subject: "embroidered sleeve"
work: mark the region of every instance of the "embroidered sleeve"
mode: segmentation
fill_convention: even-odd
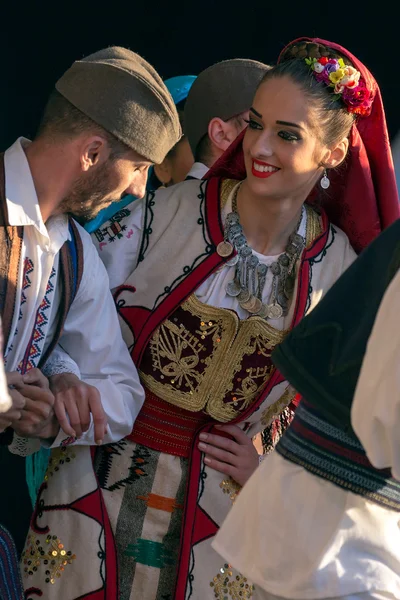
[[[137,262],[143,226],[142,225],[144,210],[144,200],[136,200],[116,213],[111,219],[107,221],[98,229],[92,235],[92,240],[97,249],[98,253],[107,270],[110,282],[110,289],[113,289],[124,283],[136,266]]]
[[[70,373],[75,374],[80,380],[81,376],[80,371],[77,365],[73,359],[64,351],[59,344],[54,350],[42,370],[43,373],[46,377],[50,377],[57,374]]]

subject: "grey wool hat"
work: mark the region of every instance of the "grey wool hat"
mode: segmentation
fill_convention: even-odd
[[[207,133],[210,120],[215,117],[227,120],[249,109],[252,103],[257,87],[266,71],[270,69],[270,66],[254,60],[237,58],[222,61],[211,66],[200,73],[191,88],[186,101],[184,113],[184,120],[185,132],[194,155],[200,141]]]
[[[56,83],[56,90],[84,114],[139,154],[154,163],[160,163],[182,135],[178,114],[172,98],[161,78],[153,67],[139,55],[123,47],[109,47],[74,62]]]

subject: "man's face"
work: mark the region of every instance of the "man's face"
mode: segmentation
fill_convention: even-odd
[[[103,164],[97,164],[87,171],[82,173],[73,185],[70,191],[63,201],[61,207],[63,212],[75,215],[79,220],[84,222],[92,219],[102,210],[108,207],[111,203],[120,201],[124,196],[131,194],[138,198],[144,197],[148,171],[151,163],[131,150],[128,150],[126,154],[117,158],[108,158]]]

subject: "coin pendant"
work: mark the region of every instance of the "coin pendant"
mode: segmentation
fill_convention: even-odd
[[[282,307],[278,304],[275,303],[268,306],[268,318],[273,319],[278,319],[278,318],[282,317],[283,313]]]
[[[241,288],[239,284],[235,281],[232,281],[227,284],[226,291],[229,296],[234,297],[238,296],[241,292]]]
[[[258,314],[262,307],[262,302],[257,298],[253,298],[253,301],[251,307],[247,308],[247,311],[252,314]]]
[[[231,266],[235,266],[238,262],[239,258],[238,254],[237,254],[232,257],[232,258],[227,261],[226,261],[225,265],[231,267]]]
[[[238,297],[238,299],[241,305],[242,305],[242,303],[246,302],[250,299],[251,295],[249,291],[247,289],[243,289],[240,293]]]
[[[224,258],[229,256],[231,255],[233,251],[233,245],[226,241],[223,241],[219,243],[217,247],[217,251],[218,255]]]

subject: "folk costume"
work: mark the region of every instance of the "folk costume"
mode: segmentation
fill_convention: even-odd
[[[212,431],[215,423],[236,423],[250,438],[270,425],[273,439],[277,421],[284,427],[295,404],[295,393],[270,360],[273,349],[304,316],[309,313],[356,257],[346,234],[328,219],[326,212],[306,205],[285,252],[279,258],[260,255],[249,249],[235,208],[237,190],[245,176],[241,146],[243,134],[218,162],[206,181],[189,181],[149,195],[124,209],[93,236],[110,277],[125,341],[138,368],[147,398],[128,438],[93,452],[93,463],[73,460],[50,472],[47,489],[42,490],[32,527],[51,538],[56,526],[60,529],[60,505],[62,509],[62,534],[70,550],[83,558],[67,563],[59,581],[46,589],[47,598],[196,599],[252,596],[252,585],[239,573],[227,568],[210,544],[229,511],[240,487],[231,479],[207,467],[198,448],[198,433]],[[356,195],[345,192],[359,163],[350,160],[329,190],[356,217],[361,209],[365,217],[359,229],[357,221],[340,220],[352,243],[361,246],[383,226],[377,217],[379,207],[385,224],[398,215],[391,201],[381,202],[381,192],[390,191],[377,174],[374,187],[369,169],[360,183],[368,193],[361,203]],[[361,144],[365,155],[367,151],[355,125],[351,144]],[[29,574],[30,582],[40,581],[44,571]],[[71,490],[68,481],[77,482]],[[243,294],[236,294],[241,283]]]

